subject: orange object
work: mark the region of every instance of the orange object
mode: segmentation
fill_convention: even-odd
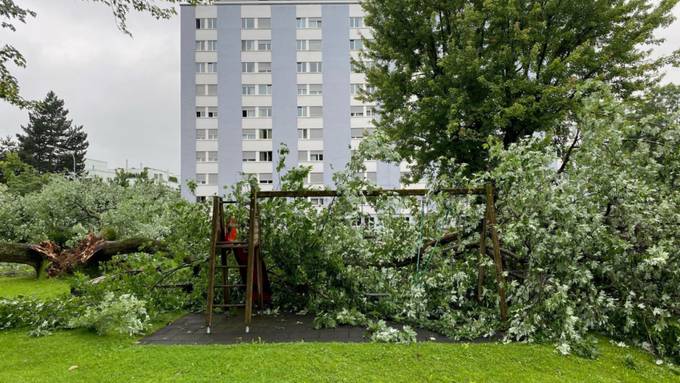
[[[239,269],[239,271],[242,283],[245,284],[247,275],[245,267],[247,263],[248,256],[247,249],[242,248],[234,249],[234,256],[238,264],[243,267]],[[272,292],[266,268],[262,260],[263,290],[262,295],[263,301],[266,305],[270,305],[272,297],[271,296]],[[231,216],[229,219],[225,233],[225,241],[231,242],[236,241],[238,233],[237,230],[237,223],[235,217]],[[254,299],[257,299],[260,295],[256,284],[254,287]],[[253,273],[253,280],[256,280],[257,270],[258,265],[256,264]]]
[[[227,225],[227,229],[225,235],[225,240],[231,242],[231,241],[235,241],[237,237],[237,226],[235,217],[231,216]]]

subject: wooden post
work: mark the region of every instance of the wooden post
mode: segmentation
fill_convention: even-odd
[[[487,216],[486,211],[482,220],[482,228],[480,236],[479,254],[478,261],[478,275],[477,292],[476,297],[478,302],[481,302],[485,273],[483,265],[483,262],[486,255],[486,237],[488,233],[487,226]]]
[[[495,189],[493,184],[490,183],[486,185],[486,193],[487,205],[486,218],[491,235],[493,246],[493,256],[494,260],[498,287],[500,314],[501,321],[505,323],[508,318],[508,310],[505,292],[505,279],[503,273],[503,268],[500,250],[500,242],[496,227],[496,215],[494,199]]]
[[[248,253],[246,273],[247,273],[246,282],[246,291],[245,314],[246,333],[248,333],[252,317],[253,295],[253,274],[255,261],[256,231],[256,214],[257,194],[256,185],[251,185],[250,205],[249,226]]]
[[[206,331],[209,335],[211,331],[214,300],[214,296],[216,252],[216,244],[219,233],[218,234],[219,226],[219,213],[218,206],[221,205],[221,200],[219,196],[213,197],[212,222],[212,234],[210,248],[208,281],[207,302],[207,320]]]
[[[263,260],[261,259],[260,232],[260,224],[259,205],[256,200],[256,205],[255,224],[256,222],[255,241],[256,277],[258,296],[258,306],[261,311],[264,308],[263,299]]]
[[[228,270],[226,267],[228,262],[227,257],[227,250],[221,247],[220,252],[220,263],[222,272],[221,277],[223,288],[223,296],[222,303],[226,305],[229,299],[228,274]],[[224,207],[220,200],[219,208],[219,221],[218,242],[225,241],[225,232],[226,234],[224,215]]]

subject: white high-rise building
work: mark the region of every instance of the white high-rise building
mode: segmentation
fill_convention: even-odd
[[[242,179],[245,174],[255,174],[263,190],[274,188],[278,181],[275,171],[279,149],[283,143],[290,150],[285,162],[288,168],[300,164],[309,165],[313,168],[308,180],[309,185],[332,186],[332,172],[344,168],[363,135],[371,131],[375,108],[356,99],[357,91],[366,86],[365,75],[352,71],[351,58],[358,59],[362,44],[362,36],[370,39],[371,32],[363,23],[364,13],[358,1],[320,0],[313,1],[253,0],[222,0],[208,6],[182,6],[181,11],[181,163],[182,194],[189,199],[224,194],[226,187]],[[400,186],[400,176],[405,167],[369,160],[365,177],[383,187],[395,188]],[[187,180],[194,180],[198,186],[194,196],[187,187]]]

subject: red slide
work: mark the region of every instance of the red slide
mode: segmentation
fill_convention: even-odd
[[[247,276],[246,268],[247,266],[248,252],[246,248],[237,248],[234,252],[235,258],[238,264],[245,267],[239,268],[240,275],[242,283],[245,285]],[[262,271],[263,287],[262,298],[264,305],[268,306],[271,305],[272,291],[266,267],[262,259]],[[237,228],[235,218],[231,217],[229,221],[225,241],[235,241],[237,238]],[[256,303],[259,299],[260,295],[257,284],[257,268],[260,266],[256,263],[253,272],[253,279],[254,283],[253,290],[253,298]]]

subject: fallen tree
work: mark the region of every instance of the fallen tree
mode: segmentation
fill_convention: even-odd
[[[0,262],[25,264],[34,268],[38,277],[45,270],[49,276],[54,276],[69,272],[80,266],[96,267],[101,262],[109,261],[115,255],[141,252],[152,253],[167,251],[167,246],[163,242],[146,238],[132,238],[114,241],[109,241],[90,233],[86,238],[81,241],[73,248],[62,248],[57,244],[51,241],[47,241],[36,244],[8,243],[0,243]]]

